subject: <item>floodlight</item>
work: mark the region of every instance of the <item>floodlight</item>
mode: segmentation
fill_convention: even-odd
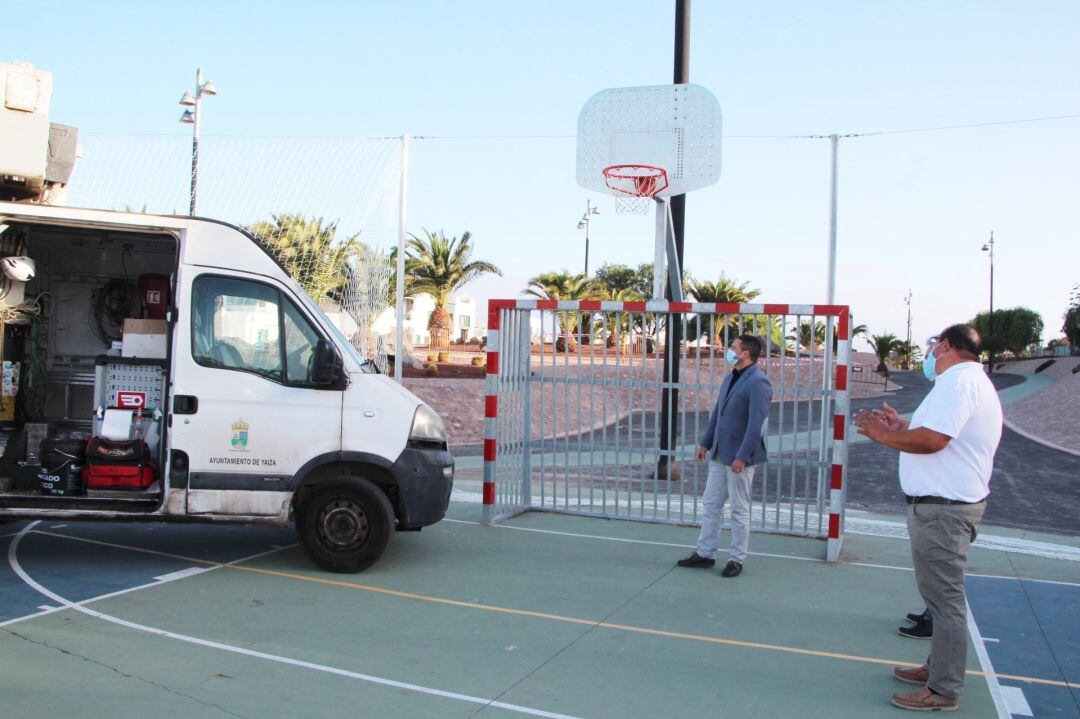
[[[214,85],[211,81],[205,81],[199,89],[199,95],[216,95],[217,93],[216,89]]]
[[[185,92],[181,99],[178,103],[182,106],[186,106],[188,107],[196,105],[196,101],[194,97],[190,92]]]
[[[190,110],[185,110],[181,117],[180,116],[179,122],[185,124],[194,124],[195,120],[195,114]]]
[[[577,229],[584,229],[585,227],[585,221],[583,220],[577,224]]]

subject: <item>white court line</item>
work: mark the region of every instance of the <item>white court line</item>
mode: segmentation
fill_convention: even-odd
[[[50,599],[78,612],[116,625],[157,636],[222,651],[358,680],[368,683],[485,706],[503,709],[546,719],[579,719],[572,716],[532,708],[423,686],[355,672],[320,664],[313,663],[203,639],[129,621],[91,609],[79,603],[70,601],[45,587],[29,576],[18,561],[17,550],[22,538],[39,523],[35,522],[20,531],[8,547],[8,562],[14,572],[29,586]],[[237,560],[220,566],[226,566],[242,560]]]
[[[986,642],[996,643],[1000,643],[1000,639],[997,638],[983,637],[983,641]]]
[[[973,615],[969,606],[967,614],[967,623],[970,636],[982,670],[985,675],[987,686],[997,712],[998,719],[1011,719],[1011,714],[1000,684],[994,670],[993,666]]]
[[[490,526],[493,528],[553,535],[615,542],[672,547],[684,549],[695,548],[695,545],[613,537],[606,536],[522,527],[499,523]],[[1080,583],[998,575],[978,574],[969,574],[965,576],[984,578],[1053,584],[1067,586],[1080,586]],[[755,556],[821,563],[828,563],[825,559],[770,553],[748,552],[751,556]],[[895,571],[913,572],[913,568],[899,566],[860,562],[840,562],[845,566],[854,566],[883,569]],[[440,521],[478,526],[485,526],[480,522],[456,519],[446,517]]]
[[[185,570],[171,575],[163,575],[152,582],[93,597],[73,603],[80,606],[138,591],[155,587],[194,575]],[[10,619],[0,622],[0,628],[68,609],[68,605],[55,607],[44,605],[38,608],[42,611]],[[228,565],[249,561],[279,551],[279,549],[272,549],[234,560],[226,564],[222,564],[202,569],[200,573],[215,570]],[[50,534],[52,536],[73,539],[61,534]],[[34,533],[49,534],[39,530]]]
[[[160,582],[173,581],[184,578],[211,571],[215,567],[191,567],[186,569],[158,576],[154,578]]]
[[[1010,686],[1002,686],[1001,690],[1010,714],[1020,716],[1025,716],[1029,717],[1034,716],[1032,709],[1027,701],[1022,688]]]

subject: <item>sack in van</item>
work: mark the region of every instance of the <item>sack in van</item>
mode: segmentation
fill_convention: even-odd
[[[108,489],[112,488],[129,489],[144,489],[154,482],[156,472],[153,463],[137,464],[111,464],[90,461],[84,469],[84,478],[87,489]]]

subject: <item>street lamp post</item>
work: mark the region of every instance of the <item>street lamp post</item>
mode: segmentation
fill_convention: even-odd
[[[905,298],[907,308],[907,325],[905,351],[903,366],[904,371],[910,369],[910,362],[912,350],[912,324],[911,309],[912,293],[910,289]]]
[[[988,329],[989,341],[987,342],[989,355],[989,360],[988,373],[993,375],[994,365],[994,341],[993,318],[993,297],[994,275],[994,238],[993,231],[991,231],[989,242],[982,246],[981,250],[988,253],[990,262],[990,294],[988,324]]]
[[[591,205],[591,201],[587,199],[586,210],[581,219],[577,225],[578,230],[584,229],[585,233],[585,253],[584,274],[586,279],[588,279],[589,269],[589,253],[590,231],[591,216],[600,214],[600,210],[598,207]]]
[[[204,94],[210,96],[218,94],[212,82],[203,80],[203,69],[198,67],[194,95],[190,92],[185,92],[179,103],[185,109],[179,120],[182,124],[193,124],[192,162],[189,215],[194,215],[196,210],[196,203],[199,144],[201,98]]]

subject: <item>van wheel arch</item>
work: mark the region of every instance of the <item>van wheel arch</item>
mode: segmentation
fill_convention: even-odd
[[[376,485],[386,496],[392,506],[395,518],[401,518],[401,512],[396,480],[388,469],[371,462],[353,461],[335,461],[316,466],[299,478],[293,497],[293,516],[302,504],[304,496],[320,485],[344,477],[361,477]]]

